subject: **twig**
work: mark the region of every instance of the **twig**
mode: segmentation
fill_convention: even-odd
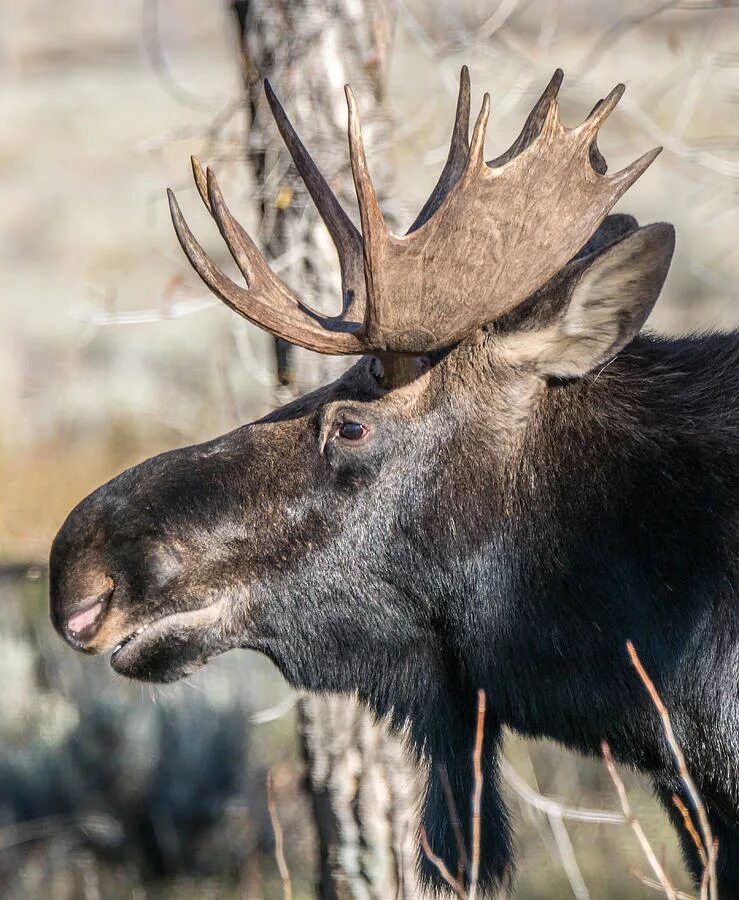
[[[252,713],[250,717],[250,722],[254,724],[265,724],[275,721],[290,712],[298,702],[300,696],[297,692],[293,692],[274,705],[265,709]]]
[[[497,894],[498,900],[505,900],[505,898],[509,896],[512,878],[512,866],[508,862],[504,868],[503,874]]]
[[[95,327],[133,325],[173,320],[212,308],[218,304],[211,296],[202,296],[155,307],[133,310],[125,312],[112,312],[97,310],[90,313],[78,312],[73,312],[73,316],[79,321]]]
[[[710,873],[710,869],[707,865],[704,870],[700,888],[700,900],[706,900],[708,893]],[[714,852],[717,856],[718,846],[718,842],[716,838],[714,841]]]
[[[556,815],[563,819],[596,823],[623,825],[628,821],[621,812],[606,810],[599,810],[577,807],[567,806],[541,794],[529,786],[507,759],[501,759],[501,772],[506,782],[524,802],[547,815]]]
[[[665,894],[671,900],[676,900],[676,893],[669,879],[659,862],[638,819],[633,814],[628,799],[624,785],[615,767],[608,743],[602,740],[601,748],[607,769],[618,794],[627,823],[631,826],[641,846],[643,851]]]
[[[518,0],[502,0],[491,16],[477,28],[472,40],[489,40],[506,22],[514,12],[518,4]]]
[[[267,798],[268,808],[275,839],[275,856],[283,886],[283,895],[286,900],[292,900],[292,886],[288,867],[285,859],[283,833],[277,811],[274,792],[273,772],[269,770],[267,774]]]
[[[701,167],[724,177],[739,178],[739,164],[733,161],[703,150],[676,138],[670,132],[665,130],[631,98],[625,97],[621,105],[623,112],[642,129],[645,133],[675,156],[687,162]]]
[[[590,894],[578,864],[570,837],[563,820],[569,809],[558,802],[544,797],[525,782],[507,760],[503,759],[501,767],[503,776],[518,794],[521,799],[538,812],[544,813],[560,860],[574,896],[580,900],[588,900]],[[622,814],[606,812],[602,814],[595,810],[581,810],[576,808],[574,817],[590,822],[603,820],[604,814],[606,822],[613,824],[623,824],[625,820]]]
[[[84,900],[100,900],[100,884],[96,858],[93,853],[88,851],[80,854],[77,858],[76,863],[81,875],[82,888],[82,892]]]
[[[702,842],[693,822],[689,810],[678,795],[674,794],[672,798],[673,803],[680,813],[683,819],[684,825],[695,845],[702,864],[705,870],[707,863],[707,857]]]
[[[484,737],[484,732],[486,701],[485,693],[481,688],[478,692],[477,717],[473,761],[474,785],[472,803],[472,852],[470,872],[470,884],[468,894],[468,900],[476,900],[479,874],[481,826],[481,803],[483,780],[481,761]]]
[[[629,872],[646,886],[663,894],[663,887],[656,881],[650,878],[633,866],[629,868]],[[675,890],[675,897],[679,900],[696,900],[696,898],[692,895],[679,890]]]
[[[158,0],[148,0],[142,7],[142,33],[144,50],[148,57],[152,68],[159,78],[162,86],[176,102],[195,110],[207,110],[213,107],[213,101],[203,97],[198,97],[188,90],[184,89],[174,78],[168,66],[159,36],[159,5]]]
[[[25,578],[29,580],[37,580],[47,574],[48,567],[45,562],[24,562],[0,564],[0,578]]]
[[[45,840],[59,834],[75,829],[87,834],[93,834],[98,838],[115,844],[122,839],[122,829],[118,821],[104,814],[95,814],[88,816],[51,816],[23,821],[0,828],[0,852],[7,850],[32,841]]]
[[[462,900],[466,897],[463,885],[452,875],[443,860],[435,854],[430,846],[425,828],[422,826],[420,830],[420,839],[423,850],[427,858],[436,868],[444,880]]]
[[[631,641],[627,641],[626,646],[632,664],[636,670],[662,720],[663,730],[677,767],[680,778],[696,811],[702,833],[703,843],[707,859],[708,876],[704,878],[711,900],[717,900],[716,849],[704,803],[698,790],[688,770],[682,750],[676,739],[668,711],[657,691],[654,684],[646,672]]]
[[[604,47],[613,48],[619,38],[629,31],[662,14],[673,9],[679,5],[677,0],[667,0],[654,8],[629,16],[623,16],[613,25],[600,34],[577,66],[575,71],[578,75],[589,72],[592,68],[595,60],[602,56]]]
[[[467,868],[467,857],[460,819],[458,813],[446,768],[443,764],[437,764],[437,771],[445,796],[448,810],[457,848],[458,856],[458,870],[457,877],[460,882],[463,882],[464,874]]]
[[[550,812],[547,817],[555,841],[562,865],[574,895],[579,900],[589,900],[590,894],[579,867],[570,838],[561,817],[554,812]]]

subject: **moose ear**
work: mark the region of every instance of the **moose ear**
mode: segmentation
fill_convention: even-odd
[[[503,351],[513,364],[532,367],[543,376],[570,378],[582,376],[611,359],[633,339],[643,326],[658,297],[666,277],[674,249],[675,238],[674,227],[665,223],[656,223],[632,232],[600,252],[571,264],[572,275],[560,286],[567,293],[562,302],[555,304],[557,313],[545,323],[533,324],[508,334]]]

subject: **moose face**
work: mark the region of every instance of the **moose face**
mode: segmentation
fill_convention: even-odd
[[[397,541],[395,517],[385,498],[392,493],[408,512],[423,507],[419,481],[433,466],[430,418],[434,417],[430,371],[405,388],[388,392],[382,387],[376,361],[366,357],[333,385],[285,407],[265,419],[204,444],[163,454],[131,469],[95,491],[71,513],[54,542],[51,554],[52,619],[70,645],[89,652],[113,651],[112,668],[128,676],[159,681],[175,680],[230,647],[257,646],[274,653],[271,642],[283,602],[289,627],[282,634],[307,628],[308,610],[324,601],[344,605],[348,628],[356,633],[372,614],[388,615],[378,604],[387,598],[387,545]],[[410,604],[393,609],[409,636],[418,629],[425,614]],[[341,622],[335,621],[335,640],[344,641]]]
[[[193,162],[197,188],[248,285],[244,290],[220,272],[195,240],[170,193],[174,229],[189,260],[210,288],[233,309],[282,338],[320,353],[367,354],[339,381],[212,442],[156,456],[102,486],[73,510],[53,543],[50,565],[52,622],[70,645],[89,652],[112,651],[113,668],[132,677],[169,682],[190,672],[213,656],[232,647],[256,647],[275,659],[290,682],[313,689],[362,691],[372,682],[376,698],[384,691],[378,673],[390,679],[413,659],[418,672],[432,673],[445,663],[459,610],[448,598],[472,596],[474,575],[458,561],[498,527],[498,513],[514,489],[508,473],[521,470],[536,443],[550,379],[579,379],[610,360],[638,333],[659,293],[671,259],[675,235],[668,224],[641,228],[628,216],[605,217],[610,207],[656,156],[655,151],[609,177],[594,138],[623,91],[620,85],[574,130],[560,125],[556,100],[562,72],[555,73],[510,151],[488,164],[482,156],[489,105],[487,94],[469,143],[469,80],[464,68],[449,156],[437,186],[407,236],[393,237],[384,225],[369,177],[354,100],[348,91],[350,155],[363,228],[360,236],[318,171],[267,85],[267,93],[278,127],[340,253],[344,307],[341,317],[323,317],[303,304],[270,270],[248,235],[228,211],[214,175]]]

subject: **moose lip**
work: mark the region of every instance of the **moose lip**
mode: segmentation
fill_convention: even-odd
[[[140,664],[152,662],[163,655],[168,656],[167,648],[174,635],[180,652],[187,647],[191,656],[190,663],[196,658],[203,663],[214,654],[222,652],[232,646],[229,641],[213,641],[210,632],[213,625],[220,620],[224,603],[217,601],[204,607],[174,612],[149,621],[138,627],[117,643],[111,653],[110,664],[117,671],[129,677],[139,678],[131,669],[132,664],[138,669]]]
[[[151,622],[140,627],[136,630],[132,632],[116,644],[111,654],[111,663],[114,662],[122,650],[130,644],[134,642],[151,627],[151,625],[155,623]]]

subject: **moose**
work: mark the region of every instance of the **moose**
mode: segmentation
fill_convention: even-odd
[[[370,179],[355,99],[346,87],[350,160],[362,227],[355,227],[298,137],[268,83],[264,88],[278,128],[337,249],[342,277],[342,310],[334,316],[318,314],[277,277],[226,205],[214,173],[192,160],[196,186],[247,285],[242,287],[222,272],[197,243],[170,191],[173,227],[189,261],[209,288],[234,311],[280,338],[318,353],[360,356],[340,379],[222,437],[148,459],[98,488],[72,511],[53,542],[50,560],[51,619],[71,647],[90,653],[111,652],[112,669],[131,678],[160,682],[179,680],[229,648],[253,648],[269,656],[290,684],[305,690],[351,693],[405,734],[429,774],[422,815],[430,846],[454,871],[458,848],[438,767],[444,766],[458,811],[469,807],[477,691],[486,693],[480,886],[492,891],[512,863],[511,833],[499,786],[499,750],[503,725],[525,736],[546,736],[584,754],[597,754],[606,739],[616,760],[647,773],[682,839],[686,862],[698,880],[702,864],[671,798],[685,795],[658,717],[628,660],[626,642],[632,640],[667,705],[717,839],[721,897],[739,897],[739,408],[739,335],[714,333],[671,339],[640,333],[666,279],[674,248],[674,229],[664,222],[640,227],[630,215],[608,213],[657,156],[659,148],[612,175],[597,145],[598,131],[624,92],[620,84],[572,130],[560,122],[557,99],[563,73],[557,69],[509,151],[486,163],[484,145],[490,102],[486,93],[470,139],[470,77],[464,68],[448,157],[435,189],[407,233],[396,237],[386,226]],[[431,882],[439,875],[421,858]]]

